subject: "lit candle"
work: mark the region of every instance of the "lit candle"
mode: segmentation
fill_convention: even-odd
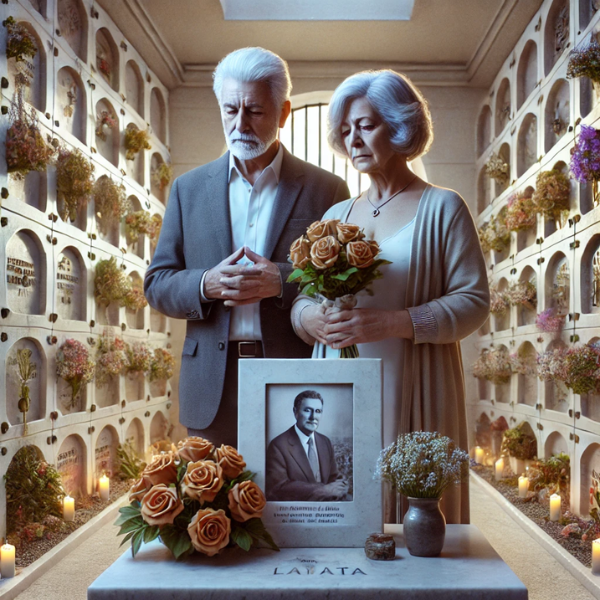
[[[109,499],[109,478],[104,474],[99,480],[99,495],[101,499],[105,501]]]
[[[595,539],[592,544],[592,573],[597,575],[600,574],[600,539]]]
[[[484,458],[484,449],[476,445],[475,450],[475,460],[477,464],[483,464]]]
[[[74,498],[67,495],[63,501],[63,520],[66,522],[70,522],[74,520],[74,510],[75,512],[74,503]]]
[[[519,477],[518,482],[519,497],[522,498],[526,498],[529,486],[529,478],[524,475]]]
[[[6,543],[0,547],[0,573],[3,578],[10,578],[15,576],[15,546]]]
[[[504,460],[503,458],[499,458],[495,463],[495,479],[496,481],[500,481],[503,477],[504,465]]]
[[[561,515],[561,498],[559,494],[554,494],[550,496],[550,521],[558,521]]]

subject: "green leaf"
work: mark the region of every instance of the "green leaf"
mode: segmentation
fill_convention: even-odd
[[[251,519],[245,523],[246,530],[255,540],[264,542],[272,548],[273,550],[278,551],[281,549],[277,546],[269,533],[266,529],[262,520],[258,518],[253,518],[255,519]]]
[[[341,281],[347,281],[348,278],[354,273],[358,272],[358,269],[355,267],[351,267],[351,268],[337,275],[333,275],[332,278],[333,279]]]
[[[231,536],[232,540],[241,548],[246,551],[249,551],[252,545],[252,536],[245,530],[239,526],[237,526],[232,529]]]
[[[148,543],[152,541],[158,537],[161,529],[157,526],[149,526],[144,529],[143,539],[144,543]]]
[[[119,526],[127,522],[134,520],[142,519],[142,518],[139,512],[135,515],[123,515],[123,514],[118,517],[114,524],[115,526]]]
[[[179,484],[182,480],[187,470],[187,462],[183,460],[181,460],[181,461],[177,468],[177,483]]]
[[[124,537],[120,544],[120,546],[124,545],[127,541],[129,541],[134,534],[136,532],[132,531],[131,531]]]
[[[133,531],[144,528],[144,523],[140,518],[139,522],[137,519],[133,519],[121,525],[120,531],[119,531],[118,535],[120,535]]]
[[[141,506],[139,503],[133,504],[133,503],[128,506],[122,507],[118,510],[121,515],[135,516],[139,516],[141,513]]]
[[[304,270],[302,269],[297,268],[289,275],[286,281],[287,283],[291,283],[293,282],[304,274]]]
[[[187,531],[183,531],[172,527],[163,527],[160,533],[160,537],[162,541],[171,551],[176,559],[178,559],[187,553],[193,552],[193,547]]]
[[[136,531],[132,538],[132,557],[134,557],[140,550],[143,539],[143,529],[138,529],[140,530]]]

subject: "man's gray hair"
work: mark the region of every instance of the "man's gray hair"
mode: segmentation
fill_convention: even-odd
[[[287,63],[275,53],[259,47],[246,47],[230,53],[219,62],[213,74],[213,89],[220,104],[222,102],[221,93],[224,79],[230,78],[240,82],[250,82],[263,81],[267,83],[271,89],[272,97],[277,107],[281,108],[286,100],[289,100],[292,87],[291,80]]]
[[[427,102],[419,91],[407,77],[391,70],[373,70],[358,73],[349,77],[338,86],[330,101],[328,115],[328,142],[335,151],[346,156],[347,154],[341,135],[341,124],[350,103],[357,98],[366,98],[370,105],[381,117],[389,129],[391,145],[397,153],[407,156],[407,160],[413,160],[427,152],[433,140],[433,126]]]

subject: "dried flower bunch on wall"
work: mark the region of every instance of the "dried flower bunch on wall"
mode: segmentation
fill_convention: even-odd
[[[535,284],[530,281],[520,281],[511,285],[507,293],[510,304],[523,306],[534,311],[537,306],[537,290]]]
[[[15,58],[16,62],[25,62],[27,57],[34,59],[38,51],[37,45],[34,38],[29,32],[25,26],[16,22],[12,16],[9,16],[4,22],[7,32],[7,38],[6,53],[7,59]]]
[[[509,197],[507,203],[506,222],[506,226],[509,231],[524,231],[535,227],[537,220],[535,204],[532,199],[532,193],[528,192],[516,192]]]
[[[131,241],[133,243],[137,242],[140,235],[144,234],[148,235],[151,241],[157,239],[160,229],[161,221],[154,216],[150,216],[150,212],[143,210],[128,213],[125,219],[128,234]]]
[[[126,345],[127,361],[127,365],[126,369],[128,373],[147,373],[150,371],[152,362],[154,355],[146,343],[142,342],[134,342],[136,343]]]
[[[97,263],[95,277],[95,294],[98,304],[107,306],[112,302],[118,302],[121,306],[127,293],[131,287],[130,281],[126,276],[124,272],[118,265],[115,257],[111,257],[110,259],[102,260]]]
[[[93,192],[96,212],[99,218],[99,227],[102,232],[106,233],[113,227],[118,224],[122,217],[130,210],[131,205],[126,193],[125,185],[115,183],[111,177],[103,176],[98,179],[94,185]]]
[[[503,437],[501,451],[503,455],[507,455],[522,460],[529,460],[534,459],[537,455],[537,442],[535,437],[527,431],[528,424],[526,422],[520,424],[516,427],[505,431]]]
[[[83,386],[94,378],[95,365],[94,361],[90,358],[88,348],[82,343],[73,339],[67,339],[58,350],[56,360],[56,369],[57,375],[66,381],[71,388],[72,393],[71,402],[71,409],[75,406],[77,397]]]
[[[69,220],[76,221],[78,210],[85,207],[89,201],[94,183],[93,175],[95,168],[92,162],[78,149],[72,151],[66,148],[60,148],[56,162],[57,192],[57,197],[62,206],[58,211],[63,221]]]
[[[537,374],[537,355],[535,351],[529,352],[523,349],[519,349],[517,352],[510,354],[509,360],[512,373],[518,374],[526,376],[531,376]]]
[[[148,304],[144,294],[143,288],[139,285],[132,283],[129,290],[128,290],[123,299],[123,306],[132,311],[136,312],[145,308]]]
[[[127,368],[128,363],[126,351],[126,344],[121,338],[113,336],[109,331],[104,331],[98,339],[95,358],[96,363],[95,380],[97,386],[101,386],[106,384],[121,373]]]
[[[593,35],[590,44],[582,47],[573,49],[569,55],[569,60],[567,68],[567,78],[572,78],[587,77],[594,82],[600,82],[600,45]]]
[[[536,181],[536,188],[532,196],[532,200],[535,206],[536,211],[549,218],[556,220],[561,220],[562,213],[570,211],[570,182],[568,176],[557,169],[551,169],[553,170],[543,171],[538,174]]]
[[[171,165],[167,163],[162,162],[157,168],[153,170],[151,175],[153,184],[158,187],[160,191],[164,190],[169,184],[171,182],[173,175],[173,170]]]
[[[536,325],[540,331],[548,333],[558,333],[564,328],[565,320],[565,315],[560,313],[555,307],[551,307],[538,314],[536,321]]]
[[[510,301],[508,296],[505,291],[499,291],[497,286],[493,284],[490,284],[490,311],[492,314],[501,315],[505,314],[508,309],[510,305]]]
[[[97,117],[96,122],[96,127],[95,132],[97,137],[106,142],[107,136],[106,129],[114,129],[118,126],[118,121],[115,115],[104,109]]]
[[[512,374],[509,353],[504,347],[489,349],[483,349],[479,357],[473,365],[473,375],[478,378],[487,380],[497,385],[500,385],[508,383]]]
[[[149,377],[150,381],[165,380],[169,379],[174,375],[175,359],[173,354],[169,349],[163,348],[156,348],[154,351],[154,356],[151,364],[150,375]]]
[[[492,250],[498,252],[502,252],[510,243],[510,233],[505,224],[505,212],[496,216],[491,217],[489,221],[478,230],[481,245],[484,252],[488,252]]]
[[[152,148],[149,140],[150,138],[147,130],[140,130],[135,124],[129,124],[125,131],[124,145],[126,150],[126,160],[134,160],[138,153],[143,150],[148,150]]]
[[[485,165],[485,170],[488,176],[494,179],[498,184],[502,185],[508,182],[509,178],[509,166],[499,154],[493,153]]]

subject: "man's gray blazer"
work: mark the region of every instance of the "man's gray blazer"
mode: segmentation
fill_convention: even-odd
[[[200,429],[208,427],[216,415],[222,396],[227,358],[230,312],[221,301],[200,303],[200,285],[204,272],[218,264],[233,252],[228,197],[229,152],[217,160],[197,168],[177,178],[172,187],[157,247],[151,264],[145,276],[144,289],[147,300],[152,307],[169,317],[187,320],[187,330],[183,350],[179,388],[180,422],[189,428]],[[342,179],[293,156],[284,148],[280,177],[264,253],[265,257],[278,265],[284,282],[292,269],[287,260],[291,243],[303,234],[311,223],[320,219],[331,205],[349,197],[348,188]],[[297,284],[284,284],[283,298],[268,298],[259,302],[264,355],[270,358],[297,358],[310,356],[311,349],[294,334],[290,321],[290,306],[297,293]]]

